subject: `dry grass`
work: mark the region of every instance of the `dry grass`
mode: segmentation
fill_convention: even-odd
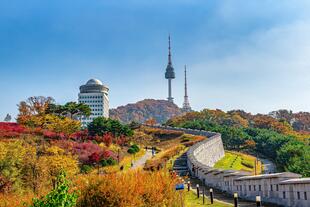
[[[147,172],[139,170],[134,170],[123,173],[118,173],[101,176],[89,176],[91,175],[82,176],[77,180],[76,185],[80,191],[81,195],[78,202],[78,206],[90,206],[94,207],[111,206],[123,207],[134,206],[147,206],[151,207],[172,206],[178,206],[178,195],[174,189],[175,185],[178,181],[172,177],[169,173],[163,171],[153,172]]]

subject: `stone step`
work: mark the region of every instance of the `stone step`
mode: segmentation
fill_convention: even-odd
[[[176,161],[175,160],[174,165],[180,165],[187,166],[187,162],[185,161]]]
[[[181,167],[173,167],[173,170],[176,170],[174,171],[179,170],[188,170],[188,168],[187,167],[183,167],[179,166]]]
[[[186,161],[187,163],[187,159],[182,159],[184,158],[180,159],[176,159],[175,162],[178,161]]]
[[[173,168],[188,168],[187,165],[174,165]]]

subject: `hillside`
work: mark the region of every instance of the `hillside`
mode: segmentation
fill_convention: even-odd
[[[110,112],[110,118],[115,119],[117,119],[124,123],[128,123],[132,121],[134,121],[142,123],[149,119],[153,118],[159,123],[163,123],[169,119],[175,116],[182,114],[182,112],[180,108],[176,105],[165,100],[146,99],[133,104],[128,104],[124,106],[117,107],[116,109],[111,109]]]
[[[269,113],[269,117],[270,116],[278,120],[284,120],[291,124],[292,127],[297,131],[310,131],[310,113],[308,112],[299,112],[295,113],[291,111],[285,110],[281,109],[283,110],[274,111]]]
[[[304,176],[310,176],[310,157],[309,134],[295,131],[289,123],[285,121],[276,119],[270,116],[260,114],[252,115],[249,113],[239,110],[237,110],[226,112],[219,110],[204,109],[200,112],[193,112],[170,119],[167,123],[169,126],[203,130],[221,133],[225,150],[242,151],[246,153],[262,156],[268,158],[274,162],[280,170],[288,171],[301,174]]]

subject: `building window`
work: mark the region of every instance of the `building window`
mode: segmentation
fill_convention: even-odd
[[[242,191],[242,185],[240,185],[240,191]]]
[[[276,191],[279,191],[279,185],[277,183],[276,187]]]
[[[307,192],[304,192],[304,199],[307,200]]]
[[[300,200],[300,192],[297,192],[297,199]]]
[[[249,191],[251,191],[251,185],[249,185]]]
[[[255,192],[256,190],[256,185],[253,185],[253,188]]]
[[[283,199],[286,199],[286,192],[283,192]]]
[[[237,184],[237,192],[239,190],[239,186]]]
[[[259,191],[261,191],[261,185],[259,185]]]
[[[270,191],[273,191],[273,185],[271,183],[270,187]]]

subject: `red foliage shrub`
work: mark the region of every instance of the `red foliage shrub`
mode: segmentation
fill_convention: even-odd
[[[88,139],[88,130],[86,129],[87,130],[82,130],[74,133],[69,136],[70,139],[83,141]]]
[[[96,152],[92,153],[89,157],[89,158],[88,162],[93,163],[98,163],[99,162],[101,157],[98,153],[99,152]]]
[[[97,145],[91,142],[86,142],[82,143],[75,143],[73,146],[73,153],[77,155],[79,158],[80,162],[81,162],[84,164],[91,164],[99,162],[102,159],[107,159],[111,157],[111,158],[116,159],[116,156],[112,151],[108,150],[104,150]]]
[[[127,138],[123,135],[122,135],[116,140],[116,144],[121,145],[119,146],[123,146],[127,141]]]
[[[112,144],[113,135],[110,133],[105,133],[103,136],[103,140],[104,144],[108,147]]]
[[[103,159],[107,159],[111,158],[115,160],[117,160],[117,155],[113,152],[109,150],[104,150],[103,155],[102,153],[102,157]]]
[[[28,131],[26,128],[16,123],[12,123],[0,122],[0,137],[12,138],[13,137],[18,137],[22,134],[27,133]]]
[[[97,153],[100,155],[103,153],[103,150],[97,145],[91,142],[86,142],[82,143],[75,143],[73,147],[73,153],[77,155],[80,161],[85,164],[89,164],[90,163],[89,158],[92,154],[96,152]]]

